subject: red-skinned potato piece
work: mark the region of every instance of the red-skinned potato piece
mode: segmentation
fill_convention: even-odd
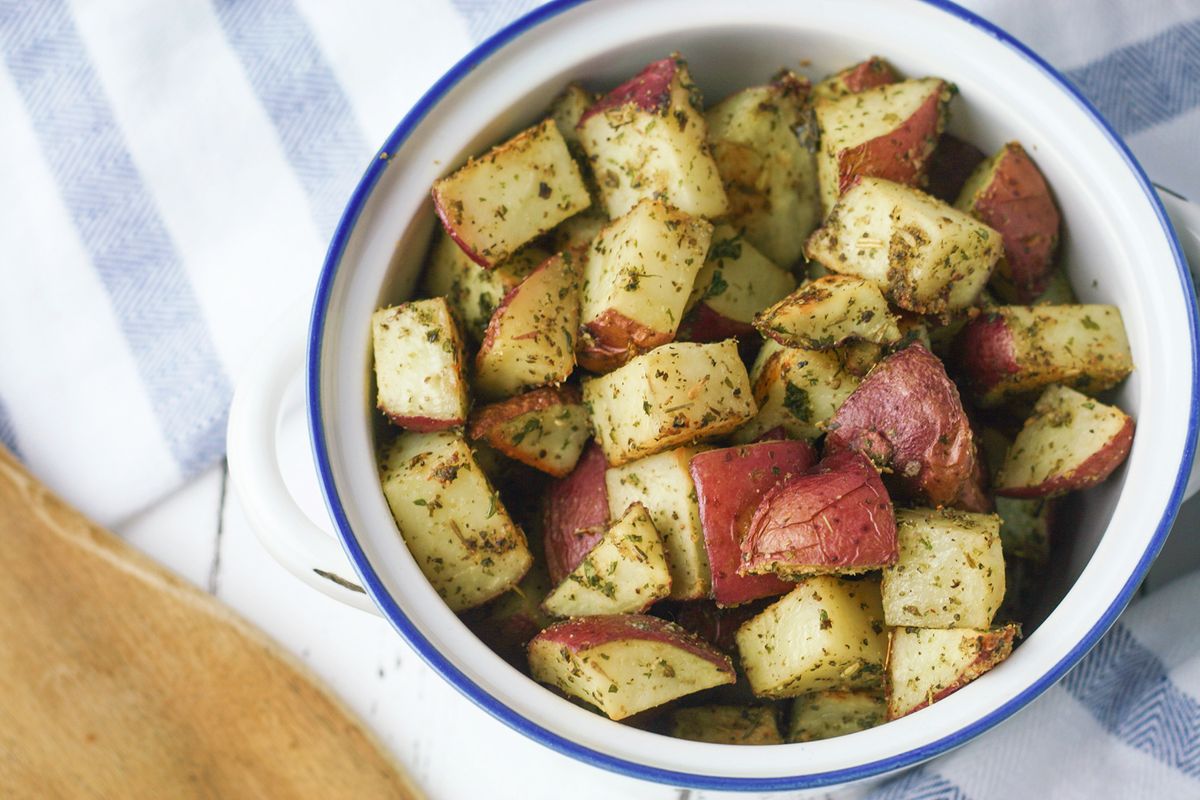
[[[972,144],[947,133],[943,133],[931,158],[928,177],[927,193],[947,203],[953,204],[973,171],[986,157],[984,153]]]
[[[555,477],[565,477],[574,467],[590,435],[588,417],[577,386],[564,385],[542,387],[518,396],[475,409],[470,416],[467,432],[471,440],[482,440],[504,455]]]
[[[935,506],[959,506],[960,498],[976,486],[976,462],[978,458],[973,433],[955,385],[950,381],[940,360],[919,343],[914,343],[879,362],[833,416],[825,444],[826,456],[851,449],[863,452],[879,466],[891,468],[896,484],[907,494]]]
[[[1103,481],[1124,462],[1130,451],[1134,435],[1134,421],[1119,408],[1104,404],[1070,388],[1056,385],[1047,389],[1035,404],[1033,413],[1010,447],[996,477],[994,488],[997,494],[1017,498],[1050,497],[1087,488]]]
[[[544,548],[551,585],[557,585],[574,570],[596,543],[602,538],[609,521],[609,507],[605,476],[607,464],[600,447],[593,441],[588,446],[568,477],[554,481],[547,491],[543,515],[544,533]]]
[[[976,168],[959,195],[956,206],[978,218],[1002,235],[1006,257],[997,268],[997,277],[1009,281],[1018,302],[1029,303],[1044,291],[1052,271],[1059,237],[1060,215],[1043,175],[1019,143],[1009,142],[992,159]]]
[[[777,574],[786,579],[815,574],[852,574],[880,568],[895,561],[897,554],[896,529],[892,503],[875,468],[865,456],[856,452],[842,452],[825,458],[811,473],[794,477],[766,492],[753,516],[747,533],[740,543],[742,555],[741,574]]]
[[[550,626],[537,635],[529,645],[529,660],[532,676],[540,682],[555,686],[565,693],[597,706],[612,719],[622,719],[694,692],[735,682],[736,677],[731,660],[710,645],[672,623],[647,615],[623,614],[576,618]]]
[[[883,59],[877,56],[873,56],[868,59],[829,76],[814,86],[813,97],[834,98],[863,91],[871,88],[896,82],[900,78],[892,67]]]
[[[773,441],[741,447],[725,448],[701,453],[692,459],[690,469],[696,488],[704,537],[712,575],[713,597],[720,606],[734,606],[763,597],[781,594],[789,590],[791,585],[772,575],[742,575],[738,573],[741,557],[740,542],[763,495],[778,483],[806,470],[816,461],[815,451],[808,443],[801,441]]]

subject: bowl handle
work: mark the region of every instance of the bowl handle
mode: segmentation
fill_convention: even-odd
[[[1195,285],[1200,283],[1200,205],[1189,202],[1168,189],[1158,185],[1158,194],[1175,228],[1179,240],[1190,267]],[[1194,496],[1200,488],[1200,457],[1193,464],[1190,478],[1184,495],[1185,499]]]
[[[280,470],[277,447],[279,420],[287,398],[299,392],[302,385],[308,305],[299,302],[270,330],[274,331],[251,356],[237,384],[230,411],[227,433],[228,470],[248,519],[261,544],[275,560],[303,582],[348,605],[378,614],[378,609],[363,588],[341,545],[306,516],[289,492]]]

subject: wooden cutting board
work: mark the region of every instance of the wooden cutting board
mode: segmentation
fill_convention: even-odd
[[[371,735],[307,671],[262,634],[207,595],[164,570],[54,497],[0,446],[0,740],[0,798],[402,798],[420,795]]]

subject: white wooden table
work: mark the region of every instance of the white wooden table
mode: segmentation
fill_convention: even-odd
[[[640,782],[584,765],[540,747],[486,714],[442,681],[381,618],[346,607],[306,587],[275,563],[258,543],[223,469],[216,467],[162,503],[117,528],[128,541],[235,608],[305,662],[371,726],[432,798],[544,798],[664,800],[712,798],[714,793],[692,792]],[[297,413],[284,418],[279,449],[289,486],[312,520],[329,529],[309,453],[302,417]],[[1200,564],[1200,536],[1173,536],[1146,584],[1149,590]],[[1176,529],[1200,531],[1200,502],[1186,505]]]

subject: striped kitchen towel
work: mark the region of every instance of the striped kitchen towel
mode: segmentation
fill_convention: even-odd
[[[473,44],[536,3],[525,0],[361,0],[336,4],[320,0],[0,0],[0,239],[5,287],[0,293],[0,438],[50,485],[101,522],[115,523],[221,459],[231,383],[250,346],[293,300],[310,293],[332,226],[374,148],[421,93]],[[1200,630],[1194,610],[1200,602],[1200,578],[1192,575],[1132,608],[1083,664],[1025,712],[984,739],[871,792],[874,798],[1200,797]],[[1066,71],[1127,138],[1149,173],[1184,195],[1200,198],[1200,4],[1193,0],[976,0],[965,4],[1007,28]]]
[[[304,0],[37,0],[0,0],[0,242],[6,282],[0,305],[0,438],[55,490],[104,523],[115,523],[221,459],[231,385],[250,346],[293,298],[309,294],[339,211],[374,149],[417,96],[474,43],[536,4],[530,0],[356,0],[352,4]],[[1127,135],[1149,172],[1182,193],[1200,197],[1200,162],[1191,152],[1200,131],[1200,9],[1194,0],[1044,2],[1040,0],[976,0],[975,9],[997,20],[1063,67]]]

